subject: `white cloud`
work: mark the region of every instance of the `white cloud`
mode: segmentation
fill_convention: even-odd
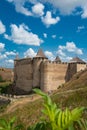
[[[44,38],[47,38],[47,34],[45,33],[43,33]]]
[[[83,18],[87,18],[87,0],[70,0],[72,1],[68,0],[52,0],[48,1],[50,0],[45,0],[45,2],[49,2],[50,3],[59,10],[61,14],[65,15],[69,15],[73,13],[74,13],[74,10],[76,13],[76,8],[79,7],[82,9],[82,13],[81,17]]]
[[[24,53],[24,57],[35,57],[36,55],[36,54],[32,48],[30,48],[25,52]]]
[[[60,52],[62,55],[61,51],[63,52],[63,50],[65,50],[69,52],[72,52],[76,54],[81,55],[83,54],[82,49],[78,48],[74,42],[68,42],[67,41],[66,46],[61,46],[60,44],[58,48],[60,49],[58,50],[61,50]]]
[[[57,54],[63,57],[67,56],[66,55],[60,48],[57,52]]]
[[[76,48],[76,54],[81,55],[83,54],[82,50],[78,48]]]
[[[19,25],[19,28],[17,25],[13,24],[11,24],[10,28],[11,26],[11,36],[9,36],[6,34],[4,35],[6,39],[11,40],[15,43],[19,44],[23,44],[30,45],[38,46],[44,41],[40,39],[37,34],[35,34],[31,32],[30,32],[29,28],[25,25],[23,24]]]
[[[0,23],[0,34],[3,34],[6,30],[5,26],[2,22],[1,20]]]
[[[38,16],[42,16],[44,13],[44,5],[36,0],[7,0],[7,1],[12,3],[16,6],[15,7],[16,12],[21,13],[27,16],[33,16],[37,15]],[[28,5],[28,3],[31,4],[29,3],[34,4],[31,8],[27,7],[25,7],[26,1]]]
[[[44,14],[44,5],[40,3],[35,4],[32,8],[32,12],[36,15],[39,16],[43,16]]]
[[[81,32],[80,31],[85,29],[84,25],[80,26],[78,26],[77,31],[77,32]]]
[[[60,18],[59,17],[53,18],[52,19],[52,15],[50,11],[47,11],[46,16],[42,17],[41,18],[42,22],[47,26],[45,27],[50,27],[50,25],[53,25],[59,22],[60,20]]]
[[[67,55],[66,60],[70,61],[70,60],[73,58],[68,56]]]
[[[14,55],[18,54],[12,51],[8,52],[6,52],[4,53],[8,56],[13,55],[11,56],[16,56]]]
[[[56,37],[56,35],[52,35],[52,38],[55,39]]]
[[[83,12],[81,16],[83,18],[87,18],[87,0],[86,2],[83,6]]]
[[[60,45],[59,44],[58,49],[57,53],[63,61],[68,61],[72,59],[72,56],[73,54],[82,55],[83,53],[82,49],[78,48],[74,42],[66,42],[66,45],[65,46],[63,45],[64,46]]]
[[[61,50],[63,50],[67,47],[61,45],[60,44],[58,48]]]
[[[73,52],[80,55],[83,54],[82,50],[77,47],[76,46],[74,42],[67,42],[66,44],[66,48],[68,52]]]
[[[4,49],[5,48],[5,44],[4,43],[0,43],[0,51]]]
[[[31,10],[30,12],[29,9],[24,7],[24,6],[27,1],[25,0],[7,0],[8,2],[12,2],[15,6],[15,10],[18,12],[23,14],[27,16],[32,16]]]
[[[31,11],[31,9],[25,7],[26,1],[28,3],[37,4],[38,2],[43,3],[49,3],[53,5],[54,7],[55,8],[60,11],[60,12],[62,15],[66,15],[75,14],[73,13],[77,14],[77,12],[80,16],[81,15],[82,18],[87,18],[87,0],[70,0],[72,1],[68,0],[8,0],[6,1],[14,3],[16,11],[23,14],[27,16],[32,16],[33,15]],[[77,9],[78,7],[82,9],[83,10],[79,12],[81,13],[79,13]]]
[[[51,60],[53,61],[55,58],[52,52],[48,51],[45,51],[45,55]]]
[[[66,47],[67,51],[71,52],[75,52],[75,51],[77,48],[74,42],[67,42],[66,45],[65,49]]]
[[[14,60],[12,59],[8,59],[10,60],[5,60],[7,64],[8,63],[13,64],[14,62]]]
[[[0,52],[0,60],[7,58],[6,54],[1,54]]]
[[[67,62],[71,60],[73,58],[71,57],[66,55],[64,58],[64,56],[60,56],[60,59],[65,62]]]

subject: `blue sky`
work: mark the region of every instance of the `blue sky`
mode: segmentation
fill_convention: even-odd
[[[87,61],[87,0],[57,0],[0,0],[0,67],[13,67],[14,65],[14,59],[17,54],[18,54],[20,58],[24,58],[29,56],[33,58],[36,54],[39,48],[42,48],[45,54],[50,60],[54,60],[57,55],[61,58],[62,61],[68,61],[73,57],[77,56],[86,61]]]

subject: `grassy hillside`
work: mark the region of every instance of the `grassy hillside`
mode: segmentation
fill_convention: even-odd
[[[0,66],[0,82],[11,81],[13,81],[14,76],[13,69],[7,68],[1,68]]]
[[[57,105],[63,109],[66,107],[69,107],[71,109],[77,106],[83,106],[87,107],[87,70],[80,72],[73,77],[72,80],[63,85],[61,85],[63,86],[51,95],[52,100],[57,103]],[[8,106],[6,111],[0,114],[0,117],[5,117],[3,118],[9,119],[15,115],[17,118],[17,123],[21,123],[21,122],[26,126],[28,126],[35,123],[36,122],[40,120],[41,114],[42,116],[41,110],[43,106],[42,103],[43,105],[43,100],[38,96],[37,95],[33,95],[33,98],[30,96],[26,98],[22,98],[15,101]],[[87,118],[87,114],[86,112],[84,116],[86,116]]]

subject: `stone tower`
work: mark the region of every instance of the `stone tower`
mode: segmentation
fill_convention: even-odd
[[[59,56],[57,56],[54,61],[57,63],[61,63],[61,58],[60,60]]]
[[[37,87],[40,88],[41,75],[40,66],[41,62],[47,60],[48,59],[44,54],[42,50],[43,49],[39,49],[39,51],[37,53],[36,57],[33,58],[33,88]]]

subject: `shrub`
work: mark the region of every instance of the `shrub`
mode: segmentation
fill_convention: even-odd
[[[23,127],[23,125],[21,124],[15,126],[14,123],[15,125],[16,118],[14,117],[9,121],[8,121],[4,119],[0,119],[0,130],[24,130]]]
[[[3,79],[1,75],[0,76],[0,82],[3,82]]]
[[[45,117],[41,121],[37,123],[33,126],[28,127],[27,130],[87,130],[87,120],[83,120],[82,118],[82,114],[85,109],[84,107],[80,107],[80,108],[78,107],[72,110],[70,110],[67,108],[64,109],[66,110],[63,110],[59,108],[58,108],[56,104],[52,102],[51,98],[46,94],[42,92],[42,91],[38,89],[34,89],[34,93],[35,92],[43,97],[44,100],[44,104],[43,102],[44,109],[41,111],[44,113]],[[14,125],[16,118],[14,117],[9,121],[7,121],[3,119],[0,120],[0,130],[26,130],[22,125],[22,124],[16,126]]]
[[[84,121],[83,122],[81,121],[82,115],[82,113],[84,109],[84,107],[78,108],[78,107],[70,111],[67,107],[65,110],[63,110],[59,108],[58,108],[56,104],[52,102],[51,98],[46,94],[42,92],[42,91],[38,89],[34,89],[34,93],[35,92],[43,97],[44,101],[44,105],[43,103],[44,109],[42,111],[46,117],[40,124],[40,122],[35,125],[36,126],[30,127],[29,126],[28,130],[76,130],[77,128],[76,126],[75,128],[75,123],[79,124],[79,125],[81,129],[82,130],[87,130],[87,121],[82,120]]]

